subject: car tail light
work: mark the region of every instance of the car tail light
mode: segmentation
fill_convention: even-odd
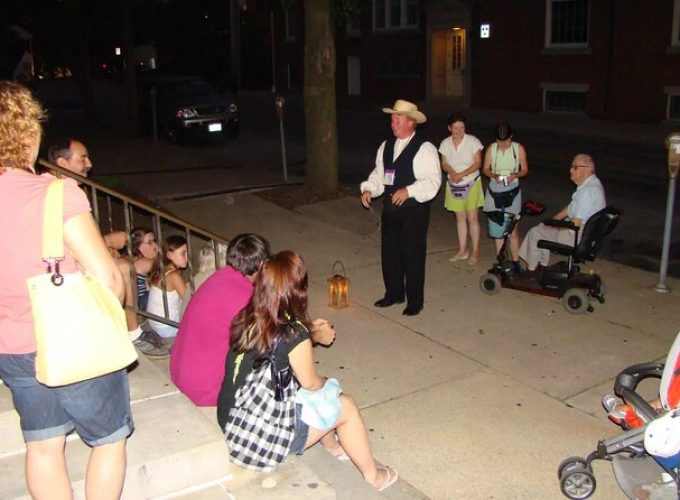
[[[197,116],[197,113],[195,109],[187,108],[183,109],[181,109],[177,111],[176,116],[178,118],[193,118]]]

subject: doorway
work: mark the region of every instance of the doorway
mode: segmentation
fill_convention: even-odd
[[[467,58],[467,47],[466,30],[462,28],[455,28],[450,30],[432,33],[432,65],[432,96],[464,97],[466,92],[465,85],[465,74]]]

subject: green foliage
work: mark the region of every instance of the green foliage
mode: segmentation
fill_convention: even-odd
[[[366,9],[370,9],[370,0],[367,4],[367,0],[335,0],[335,6],[334,19],[336,27],[338,33],[344,33],[346,30],[351,18],[361,18],[366,10]]]

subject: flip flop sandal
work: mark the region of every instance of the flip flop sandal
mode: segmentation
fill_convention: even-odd
[[[388,480],[383,486],[378,489],[379,493],[385,490],[397,482],[399,476],[398,471],[388,466],[379,467],[386,471],[388,475]]]

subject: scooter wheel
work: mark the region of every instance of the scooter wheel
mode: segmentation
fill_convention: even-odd
[[[586,290],[582,288],[569,288],[562,297],[562,304],[567,311],[574,314],[583,314],[588,310],[589,304]]]
[[[595,492],[596,486],[596,481],[593,473],[581,464],[574,464],[571,466],[567,466],[563,471],[560,481],[560,487],[563,494],[567,497],[573,500],[581,500],[589,498]]]
[[[490,295],[494,295],[498,293],[501,289],[501,282],[498,276],[491,273],[487,273],[480,278],[479,284],[480,288],[485,294]]]

